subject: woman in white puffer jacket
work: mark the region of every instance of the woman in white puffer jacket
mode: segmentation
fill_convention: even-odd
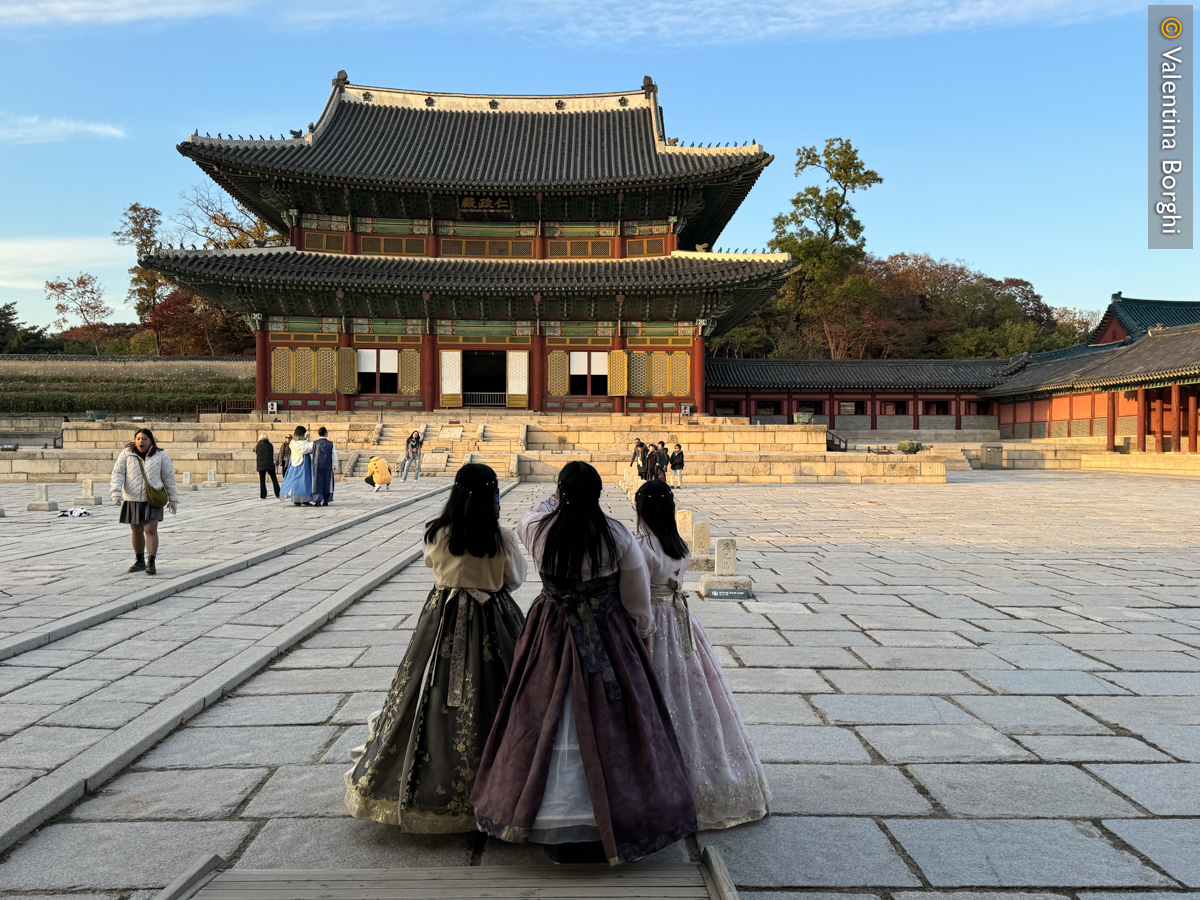
[[[158,447],[153,434],[149,429],[144,428],[137,431],[132,442],[128,443],[115,462],[110,481],[110,493],[114,504],[122,505],[119,522],[130,525],[136,559],[129,572],[145,571],[149,575],[156,575],[156,557],[158,549],[158,522],[164,520],[164,509],[148,504],[142,470],[151,487],[167,491],[168,505],[173,515],[178,511],[178,494],[173,465],[167,453]]]

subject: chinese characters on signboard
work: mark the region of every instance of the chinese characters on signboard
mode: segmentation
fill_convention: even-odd
[[[459,207],[461,211],[485,211],[489,212],[496,211],[509,212],[511,208],[508,199],[503,197],[498,198],[473,196],[464,196],[459,198]]]

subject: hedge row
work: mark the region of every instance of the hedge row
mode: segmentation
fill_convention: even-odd
[[[7,378],[0,382],[0,413],[81,415],[87,410],[105,410],[111,413],[160,415],[165,414],[194,414],[197,407],[215,406],[222,401],[255,399],[254,379],[221,378],[176,380],[167,382],[98,378],[83,380],[42,378]]]

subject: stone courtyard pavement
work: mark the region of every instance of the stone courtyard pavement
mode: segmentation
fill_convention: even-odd
[[[681,505],[739,543],[739,572],[753,578],[756,598],[742,603],[693,600],[736,693],[775,792],[772,818],[725,832],[706,833],[661,852],[665,859],[693,858],[710,842],[720,847],[743,896],[757,900],[791,897],[914,900],[918,896],[1164,900],[1200,890],[1200,562],[1195,481],[1090,473],[952,472],[947,486],[701,486],[682,490]],[[341,805],[342,774],[398,664],[431,580],[422,564],[399,567],[440,498],[432,497],[277,557],[0,662],[0,758],[1,830],[35,806],[13,802],[170,702],[162,683],[181,694],[257,647],[257,664],[210,684],[201,702],[173,711],[182,727],[86,778],[87,795],[62,802],[53,817],[0,858],[0,900],[25,896],[147,899],[202,853],[217,852],[237,867],[352,868],[542,863],[541,853],[472,836],[409,836],[348,818]],[[544,485],[518,485],[503,500],[508,523],[548,492]],[[612,512],[630,523],[630,505],[610,487]],[[9,519],[0,581],[10,576],[13,534]],[[517,596],[526,608],[539,587],[531,582]],[[113,520],[109,542],[126,540]],[[112,578],[113,559],[95,581]]]

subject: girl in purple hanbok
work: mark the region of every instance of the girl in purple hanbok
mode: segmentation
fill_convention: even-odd
[[[674,494],[664,481],[646,482],[635,495],[640,545],[649,570],[652,607],[656,628],[650,639],[652,666],[667,705],[694,798],[701,830],[726,828],[763,818],[769,811],[770,794],[762,768],[717,657],[701,625],[689,609],[681,585],[690,560],[690,551],[676,528]]]

